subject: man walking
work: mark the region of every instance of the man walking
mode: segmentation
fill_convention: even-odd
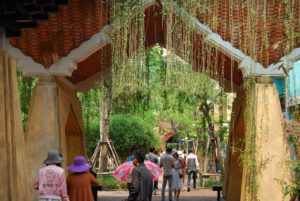
[[[146,160],[148,160],[156,164],[157,166],[159,162],[158,156],[153,152],[155,152],[155,148],[153,147],[151,147],[149,151],[150,151],[150,153],[146,155]],[[156,195],[156,190],[158,190],[158,179],[154,181],[153,192],[154,195]]]
[[[122,200],[125,201],[151,201],[152,199],[152,189],[153,185],[152,178],[153,178],[151,172],[146,168],[144,164],[145,154],[142,150],[138,150],[134,152],[133,156],[133,160],[132,160],[135,167],[133,168],[132,173],[132,183],[129,190],[129,195],[127,200]]]
[[[189,149],[188,152],[189,153],[187,157],[186,158],[187,169],[188,175],[188,188],[187,190],[189,193],[190,189],[190,185],[191,175],[193,175],[193,188],[196,189],[196,184],[197,172],[199,169],[199,163],[197,157],[192,151],[192,149]]]
[[[174,168],[175,159],[171,156],[172,150],[171,148],[167,148],[166,153],[163,154],[160,160],[160,167],[163,167],[163,176],[162,193],[162,201],[165,201],[165,190],[167,182],[169,183],[169,201],[172,201],[172,185],[173,181],[172,168]]]

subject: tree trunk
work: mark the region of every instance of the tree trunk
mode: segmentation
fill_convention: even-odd
[[[211,139],[210,135],[208,135],[208,137],[206,145],[205,154],[204,159],[203,170],[203,174],[207,173],[207,168],[208,158],[208,154],[209,146]]]
[[[177,151],[179,149],[180,137],[180,136],[176,128],[173,120],[171,120],[171,124],[174,131],[177,137],[177,138],[179,141],[177,144]]]
[[[190,139],[189,133],[187,129],[186,125],[184,125],[187,136],[187,142],[186,153],[190,153],[188,151],[189,147],[189,143]]]
[[[87,107],[86,107],[87,109],[85,117],[86,128],[86,132],[89,133],[90,131],[90,123],[89,119],[90,111],[90,104],[89,95],[90,94],[86,93],[84,95],[84,101]]]
[[[103,140],[103,135],[102,137],[103,129],[103,81],[101,81],[100,86],[100,90],[99,105],[99,124],[100,138],[100,142],[104,141]]]
[[[198,151],[199,148],[200,157],[201,165],[203,165],[203,138],[201,134],[202,134],[202,132],[200,128],[196,125],[195,127],[197,135],[197,139],[196,150],[197,148],[196,154]],[[194,108],[194,120],[197,121],[198,119],[197,112],[196,108]]]
[[[216,172],[217,163],[219,162],[217,162],[218,158],[217,151],[216,138],[214,138],[211,140],[211,144],[212,154],[213,152],[212,157],[212,173],[215,174]]]
[[[105,80],[104,85],[107,89],[106,93],[105,106],[104,114],[103,131],[101,135],[102,137],[102,148],[100,154],[100,171],[102,172],[106,172],[107,170],[107,163],[108,149],[109,131],[109,125],[110,113],[112,98],[112,81],[111,77],[109,77]]]
[[[146,59],[145,63],[146,71],[146,80],[147,86],[150,86],[150,54],[147,50],[146,53]],[[150,90],[151,89],[147,88],[147,100],[146,104],[143,104],[144,108],[142,109],[145,111],[149,109],[150,101]]]
[[[217,138],[214,133],[214,123],[213,125],[212,119],[209,113],[210,113],[210,105],[209,105],[206,103],[205,103],[201,105],[200,110],[202,111],[206,118],[208,123],[209,129],[209,136],[211,137],[212,141],[211,147],[212,149],[213,157],[213,161],[212,170],[214,174],[216,171],[216,162],[217,164],[219,160],[220,162],[219,156],[220,158],[219,151],[219,145],[217,141]]]
[[[217,145],[218,149],[216,150],[218,150],[218,154],[219,166],[221,172],[223,173],[224,169],[224,164],[223,155],[220,143],[220,139],[221,138],[217,137]]]

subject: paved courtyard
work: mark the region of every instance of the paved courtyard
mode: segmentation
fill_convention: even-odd
[[[201,189],[194,190],[190,192],[185,192],[187,191],[181,192],[180,201],[217,201],[217,192],[214,192],[210,189],[205,189],[201,188]],[[103,191],[98,193],[98,201],[122,201],[122,200],[127,198],[128,194],[128,192],[126,191]],[[161,195],[159,190],[158,195],[154,195],[152,201],[161,201]],[[168,196],[167,192],[166,195],[167,196]],[[221,199],[222,201],[224,200],[222,199]]]

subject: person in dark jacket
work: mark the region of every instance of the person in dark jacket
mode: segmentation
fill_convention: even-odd
[[[141,150],[136,150],[133,157],[133,162],[135,166],[133,169],[132,174],[132,185],[130,186],[128,199],[124,200],[125,201],[152,201],[152,194],[153,180],[151,172],[145,167],[144,163],[145,157],[145,153]]]

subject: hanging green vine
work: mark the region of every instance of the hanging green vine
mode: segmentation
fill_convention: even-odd
[[[255,86],[256,80],[254,76],[249,76],[244,81],[244,85],[246,105],[245,112],[245,149],[242,153],[240,157],[243,167],[248,173],[248,178],[249,186],[247,190],[248,192],[247,196],[247,200],[258,200],[258,194],[259,184],[258,179],[259,171],[259,167],[256,156],[257,156],[256,133],[256,121],[255,114],[256,110],[255,93]]]
[[[111,35],[112,59],[113,88],[114,98],[125,92],[129,94],[133,94],[137,91],[143,91],[146,81],[145,70],[145,60],[144,37],[144,8],[143,1],[135,0],[129,1],[113,0],[110,2],[111,10],[111,20],[112,24]]]
[[[187,14],[193,18],[201,19],[201,23],[209,27],[213,32],[218,33],[224,31],[219,28],[221,23],[229,33],[219,33],[235,47],[241,50],[256,62],[260,62],[267,68],[270,64],[270,52],[279,49],[287,56],[296,46],[299,35],[299,19],[295,19],[295,5],[300,5],[294,0],[263,0],[259,1],[255,0],[229,0],[224,2],[225,8],[221,16],[219,12],[223,2],[216,0],[162,0],[157,2],[162,5],[162,22],[165,29],[165,43],[167,59],[166,64],[160,72],[165,85],[162,91],[166,94],[170,90],[178,90],[180,95],[186,92],[197,93],[201,88],[200,76],[197,72],[202,73],[218,81],[221,87],[229,76],[225,77],[225,68],[230,70],[231,90],[234,84],[234,69],[233,55],[229,55],[231,59],[230,66],[226,66],[224,54],[204,42],[205,36],[197,32],[194,22],[185,19]],[[144,12],[143,1],[135,0],[128,1],[112,0],[111,6],[112,36],[113,85],[115,101],[119,98],[128,99],[142,97],[138,94],[147,93],[147,73],[144,43],[145,39],[144,32]],[[256,159],[256,136],[254,92],[255,88],[255,77],[244,78],[244,86],[246,93],[247,107],[244,115],[251,119],[246,121],[246,132],[245,136],[246,148],[241,158],[245,167],[249,167],[249,190],[250,200],[256,200],[259,187],[257,179],[260,169]],[[269,16],[270,12],[275,13],[281,23],[279,29],[283,27],[284,38],[280,41],[273,41],[271,37],[274,31],[274,23]]]

